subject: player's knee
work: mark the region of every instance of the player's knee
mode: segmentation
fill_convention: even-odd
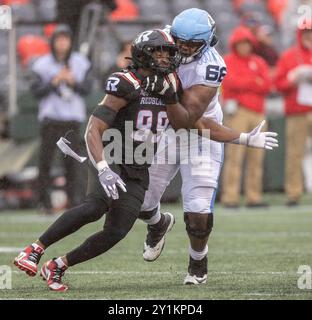
[[[185,213],[184,216],[184,221],[186,226],[186,230],[188,234],[194,237],[201,239],[203,239],[209,236],[212,230],[213,226],[213,214],[207,214],[207,215],[195,213]]]
[[[115,244],[122,240],[124,238],[125,238],[129,231],[127,228],[111,226],[104,226],[104,231],[107,236],[106,239],[110,239],[108,240],[113,244]]]
[[[105,212],[105,207],[104,209],[103,201],[99,199],[93,199],[91,200],[86,200],[83,204],[81,210],[81,215],[85,217],[85,219],[89,221],[89,222],[93,222],[98,220],[102,217]]]

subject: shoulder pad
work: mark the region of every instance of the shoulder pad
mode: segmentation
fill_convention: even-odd
[[[134,74],[132,72],[126,71],[128,72],[116,72],[109,76],[106,82],[105,91],[108,94],[127,99],[127,95],[128,96],[136,90],[140,88],[140,80],[136,78]]]

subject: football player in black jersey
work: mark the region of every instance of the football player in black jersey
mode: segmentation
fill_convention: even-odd
[[[90,160],[88,172],[88,180],[87,197],[81,205],[67,211],[50,226],[37,240],[22,251],[14,261],[16,266],[31,276],[36,276],[39,261],[45,250],[54,243],[73,233],[86,224],[100,219],[106,213],[104,228],[90,237],[80,246],[63,256],[44,263],[41,269],[41,275],[47,282],[49,289],[56,291],[65,291],[69,288],[62,281],[62,276],[67,268],[95,257],[107,251],[127,235],[137,218],[139,214],[149,182],[148,169],[148,163],[139,163],[133,156],[135,151],[143,142],[135,138],[140,136],[139,131],[148,129],[154,134],[165,129],[168,123],[165,105],[171,103],[171,95],[167,94],[160,99],[157,95],[146,92],[141,86],[141,81],[148,76],[163,75],[174,72],[180,62],[179,52],[172,37],[162,30],[150,30],[142,33],[137,36],[132,45],[132,55],[133,65],[126,70],[112,74],[108,79],[106,85],[106,95],[89,120],[85,136],[87,148]],[[102,137],[110,128],[118,129],[123,139],[122,147],[121,162],[108,165],[104,155]],[[126,134],[126,124],[130,122],[134,127],[131,135],[134,141],[130,141]],[[133,142],[133,149],[129,147],[129,143]],[[149,144],[154,144],[150,139]],[[125,159],[130,159],[128,164]]]

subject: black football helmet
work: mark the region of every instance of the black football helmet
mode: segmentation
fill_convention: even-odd
[[[174,41],[171,35],[164,31],[159,29],[145,31],[139,34],[132,43],[131,52],[132,56],[132,60],[135,67],[140,68],[144,68],[149,69],[153,71],[157,74],[168,74],[176,70],[176,68],[180,65],[181,57],[179,50]],[[164,67],[159,65],[152,55],[156,50],[161,50],[169,52],[169,66]]]

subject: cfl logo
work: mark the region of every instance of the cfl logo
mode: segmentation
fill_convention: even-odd
[[[300,265],[297,272],[300,276],[297,282],[297,285],[299,289],[306,290],[311,290],[312,288],[312,276],[311,267],[307,265]]]
[[[298,23],[298,28],[301,29],[305,29],[309,27],[309,22],[312,21],[312,9],[310,5],[302,5],[298,7],[298,11],[297,11],[299,16]]]
[[[6,265],[2,265],[4,266],[0,266],[0,290],[11,289],[12,289],[12,272],[10,267]]]
[[[5,5],[1,5],[0,8],[0,30],[8,30],[12,29],[12,11],[10,7]]]

